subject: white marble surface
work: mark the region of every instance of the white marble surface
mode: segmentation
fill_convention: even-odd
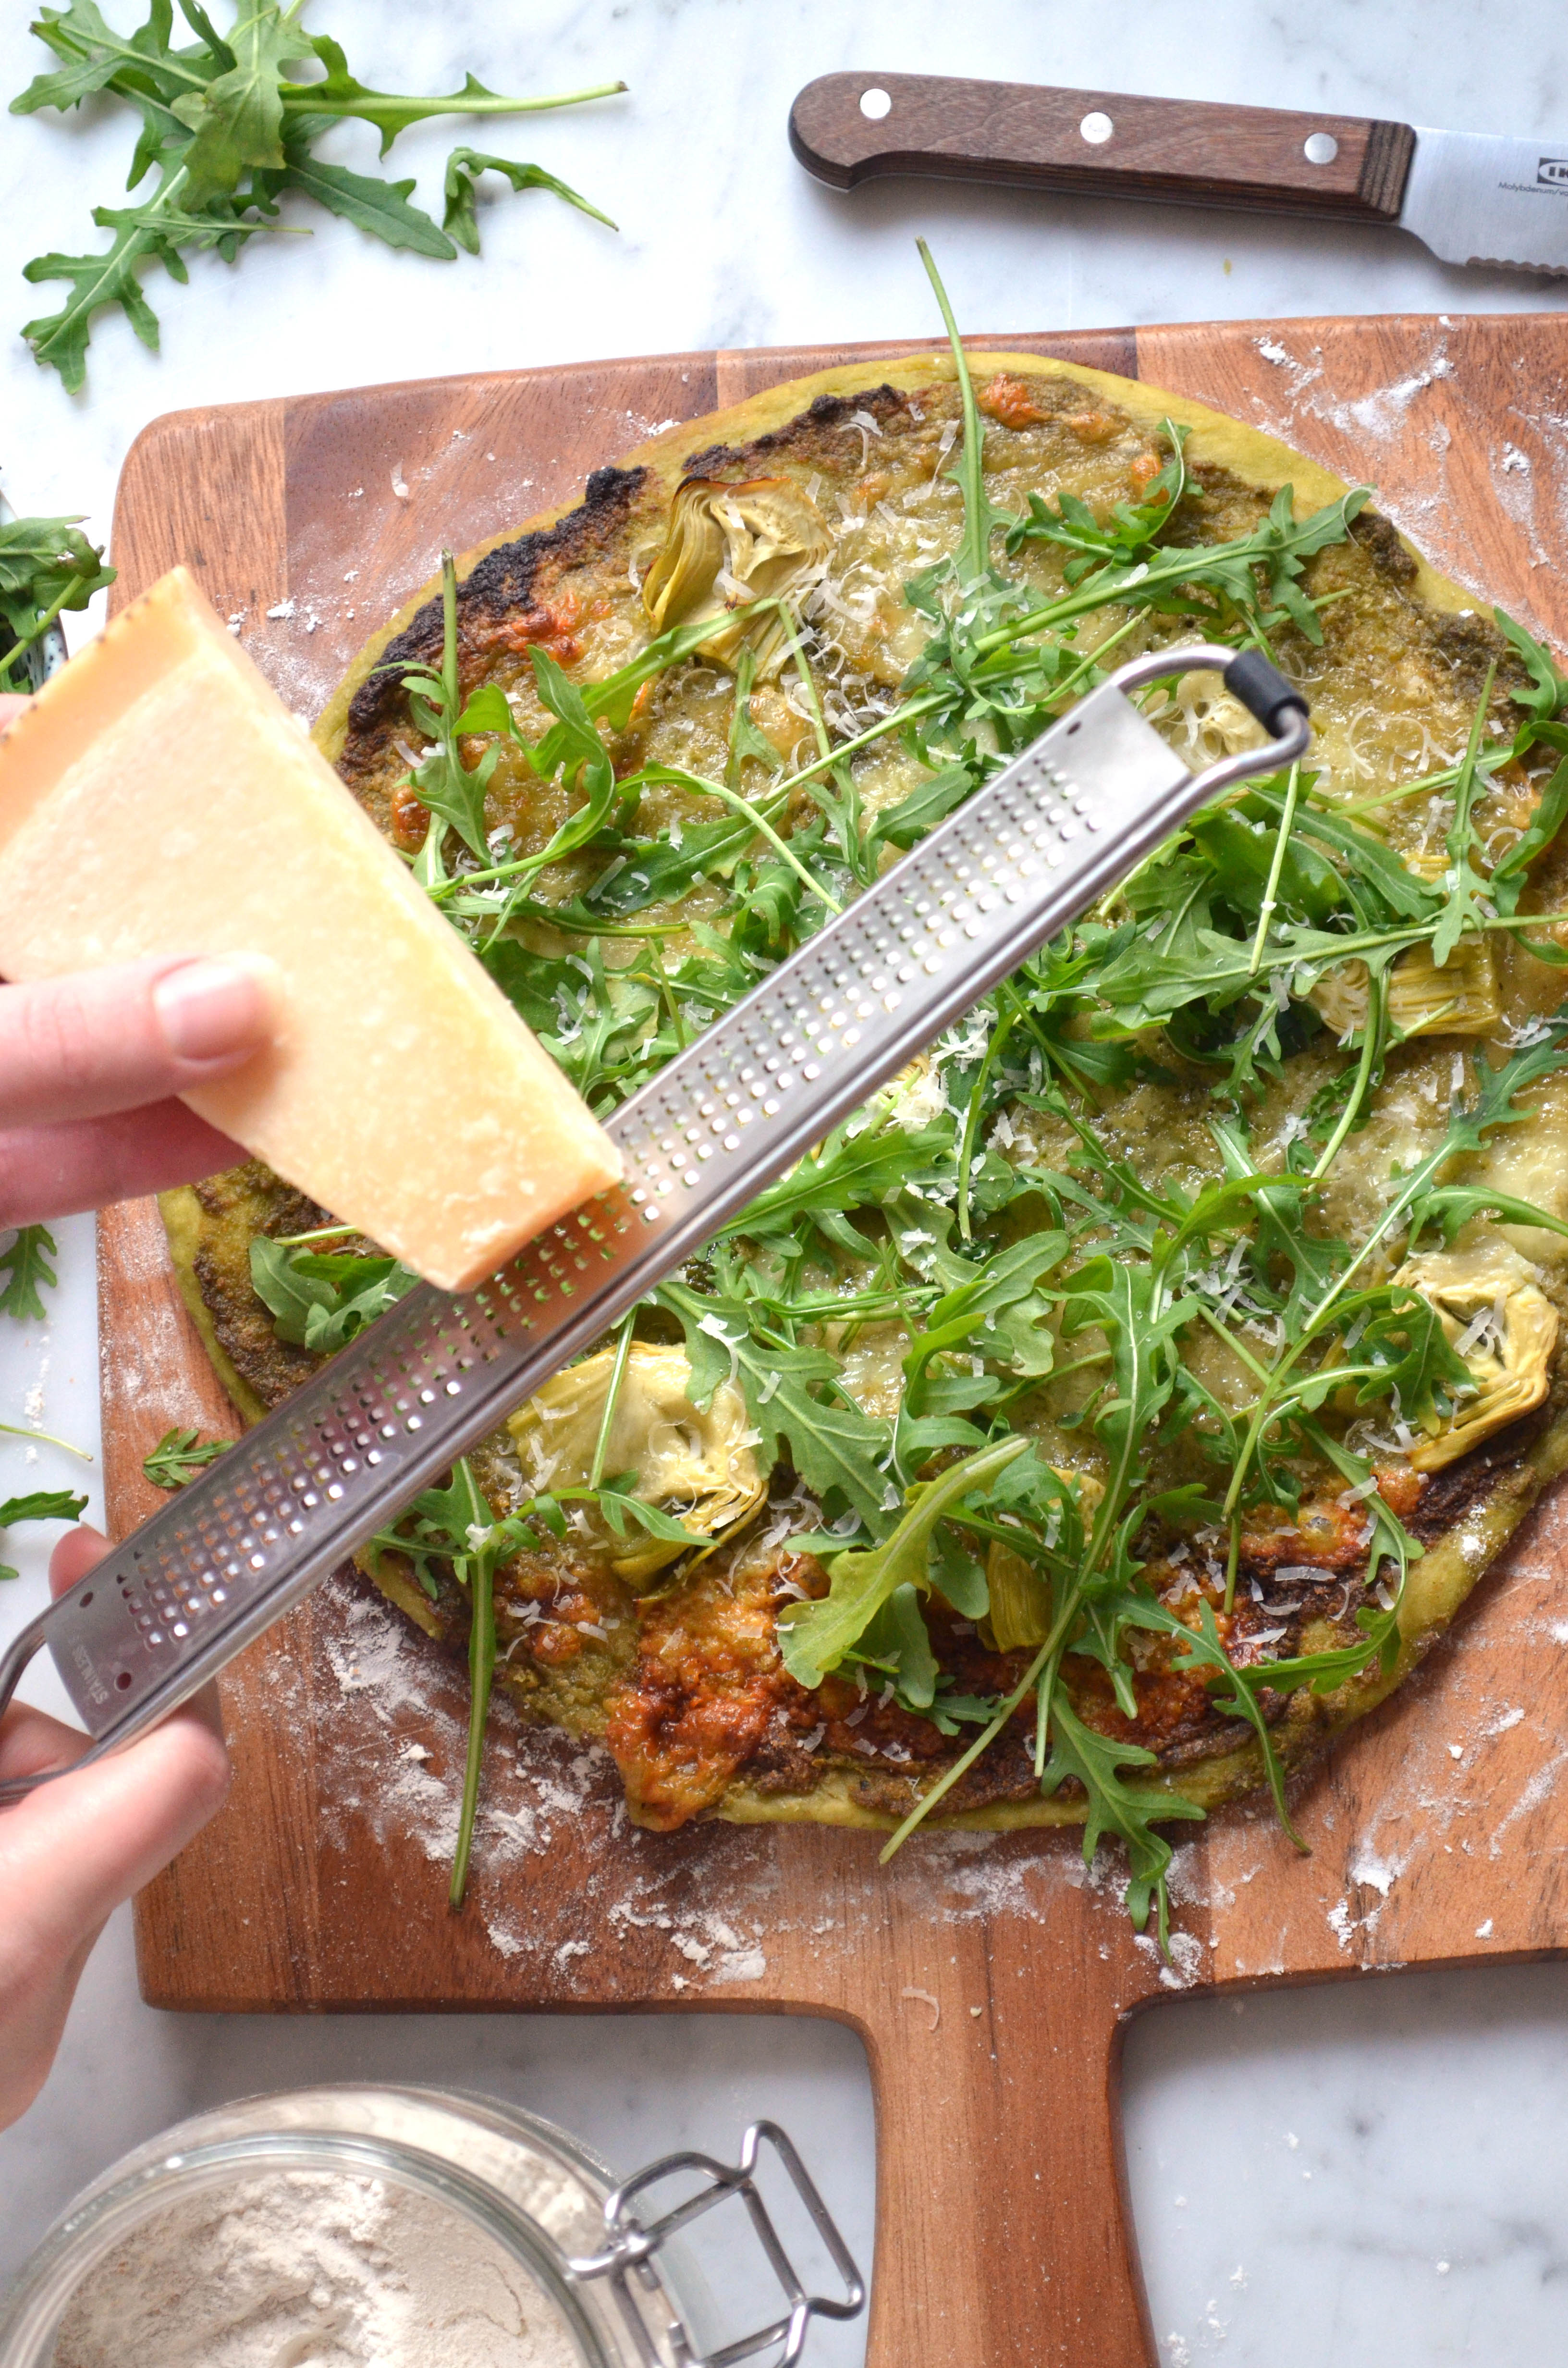
[[[540,0],[528,10],[386,0],[312,0],[310,22],[340,37],[365,80],[450,89],[471,65],[494,87],[548,89],[623,74],[631,92],[594,110],[495,127],[488,145],[537,159],[578,185],[623,225],[618,236],[533,196],[485,207],[483,266],[397,256],[316,214],[313,237],[257,244],[235,269],[197,257],[188,290],[151,275],[164,351],[148,354],[116,320],[97,331],[85,394],[70,399],[6,336],[53,296],[5,278],[3,484],[22,510],[86,510],[101,540],[124,451],[148,418],[185,405],[424,374],[685,347],[929,334],[932,310],[912,241],[930,236],[965,324],[988,330],[1318,313],[1568,307],[1568,285],[1446,269],[1403,234],[906,183],[841,199],[808,181],[788,155],[784,117],[798,85],[835,67],[919,68],[1366,112],[1475,131],[1568,133],[1568,19],[1552,0],[1484,12],[1471,0],[1327,0],[1290,9],[1243,0],[1104,0],[1077,10],[983,0]],[[1560,2286],[1568,2252],[1568,1974],[1536,1965],[1161,2007],[1136,2027],[1128,2055],[1131,2179],[1163,2357],[1262,2366],[1560,2357]],[[803,2141],[858,2249],[869,2253],[873,2149],[867,2074],[856,2043],[833,2026],[743,2017],[224,2021],[153,2015],[137,2001],[123,1918],[94,1958],[58,2068],[36,2108],[0,2142],[0,2274],[76,2187],[124,2146],[191,2109],[247,2089],[381,2071],[493,2088],[566,2122],[623,2167],[677,2139],[725,2146],[750,2112],[775,2112]],[[94,243],[87,208],[115,199],[130,142],[107,108],[71,122],[7,120],[0,146],[0,200],[11,257]],[[62,1281],[50,1326],[0,1337],[0,1417],[97,1447],[89,1224],[61,1227]],[[92,1466],[0,1438],[0,1485],[53,1485]],[[15,7],[0,21],[0,89],[15,92],[44,59]],[[392,157],[434,206],[447,131],[412,132]],[[24,1577],[0,1590],[0,1634],[42,1600],[40,1556],[23,1548]],[[374,140],[362,127],[335,133],[330,154],[369,169]],[[824,2340],[816,2357],[848,2363],[861,2348],[855,2329]]]

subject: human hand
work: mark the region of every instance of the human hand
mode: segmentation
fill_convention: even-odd
[[[269,1031],[270,1002],[262,976],[241,960],[169,958],[117,965],[34,985],[0,986],[0,1228],[32,1223],[172,1186],[238,1163],[244,1152],[174,1097],[236,1068],[260,1048]],[[0,697],[0,731],[28,702]]]
[[[230,1775],[212,1687],[138,1741],[76,1772],[62,1775],[0,1810],[0,2129],[21,2115],[43,2085],[85,1959],[109,1914],[164,1867],[222,1804]],[[84,1736],[24,1705],[0,1719],[0,1780],[71,1765],[86,1747]],[[80,1582],[107,1549],[108,1540],[85,1526],[71,1532],[53,1549],[49,1577],[57,1597]]]
[[[181,1090],[226,1074],[259,1050],[268,1032],[270,1002],[262,976],[241,961],[170,958],[122,964],[34,985],[0,985],[0,1228],[31,1223],[207,1175],[244,1155],[176,1098]],[[0,2128],[24,2112],[42,2085],[85,1958],[108,1915],[170,1860],[221,1805],[229,1778],[214,1688],[125,1750],[52,1781],[0,1811]],[[36,1711],[19,1706],[0,1721],[0,1779],[71,1767],[87,1747],[83,1736]],[[56,1596],[79,1583],[108,1544],[94,1530],[77,1529],[59,1543],[51,1560],[51,1583]],[[0,697],[0,731],[28,702]]]

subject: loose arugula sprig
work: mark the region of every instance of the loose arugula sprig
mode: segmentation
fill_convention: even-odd
[[[562,1501],[592,1501],[603,1513],[615,1534],[624,1537],[629,1518],[656,1537],[692,1543],[685,1526],[630,1494],[631,1474],[591,1489],[567,1488],[533,1499],[518,1512],[498,1519],[467,1457],[454,1463],[448,1486],[422,1491],[392,1531],[378,1533],[369,1543],[372,1554],[393,1550],[410,1562],[422,1587],[433,1601],[440,1593],[431,1563],[440,1563],[469,1599],[471,1706],[464,1782],[449,1896],[451,1909],[460,1909],[465,1896],[481,1786],[484,1736],[497,1654],[494,1581],[497,1569],[524,1547],[539,1550],[541,1530],[562,1539],[567,1534]]]
[[[171,1428],[142,1461],[143,1476],[154,1486],[170,1493],[185,1486],[234,1442],[227,1440],[216,1440],[199,1443],[196,1428]]]
[[[409,1559],[425,1591],[435,1600],[439,1591],[429,1566],[432,1558],[442,1562],[469,1598],[471,1709],[462,1800],[449,1888],[449,1906],[458,1910],[464,1898],[479,1798],[484,1736],[497,1649],[493,1579],[498,1564],[517,1550],[523,1525],[514,1518],[499,1521],[467,1458],[455,1463],[447,1486],[426,1489],[410,1505],[393,1531],[380,1533],[369,1542],[372,1554],[391,1548]]]
[[[46,1313],[40,1292],[57,1287],[57,1272],[52,1261],[58,1255],[56,1244],[45,1225],[22,1225],[0,1255],[0,1269],[8,1278],[0,1292],[0,1311],[17,1320],[43,1321]]]
[[[543,98],[498,96],[469,74],[461,90],[430,97],[369,89],[349,73],[342,47],[329,36],[303,32],[298,21],[304,0],[236,0],[233,24],[221,35],[198,0],[179,0],[196,42],[175,47],[171,0],[151,0],[147,21],[128,37],[109,26],[95,0],[71,0],[63,9],[45,6],[31,28],[62,63],[13,100],[11,112],[66,111],[100,91],[122,99],[142,117],[126,187],[134,190],[155,171],[153,193],[129,206],[95,208],[94,222],[115,233],[108,251],[76,256],[51,252],[25,265],[28,281],[65,280],[73,290],[60,312],[29,322],[22,331],[40,364],[58,370],[68,391],[82,386],[93,319],[107,306],[121,307],[142,343],[157,347],[158,324],[140,284],[143,268],[160,261],[178,282],[187,279],[185,254],[210,248],[232,264],[253,235],[276,228],[282,197],[303,194],[390,245],[450,261],[461,246],[479,252],[475,184],[487,170],[502,174],[516,188],[542,188],[602,222],[608,220],[566,184],[538,167],[460,146],[447,164],[444,226],[409,202],[415,181],[391,182],[319,161],[312,146],[336,121],[355,117],[378,128],[383,157],[401,131],[429,117],[517,114],[583,103],[624,90],[619,81]],[[292,69],[311,60],[325,70],[314,80],[294,80]]]
[[[23,1523],[49,1521],[74,1522],[79,1520],[87,1504],[86,1496],[77,1496],[67,1490],[36,1492],[0,1500],[0,1533]],[[0,1583],[18,1577],[17,1568],[0,1564]]]

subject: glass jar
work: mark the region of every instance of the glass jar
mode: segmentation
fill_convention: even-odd
[[[765,2325],[721,2345],[725,2362],[769,2354],[777,2368],[799,2360],[812,2317],[853,2317],[865,2296],[854,2262],[786,2135],[769,2123],[753,2124],[733,2168],[692,2152],[665,2157],[621,2185],[580,2143],[540,2119],[492,2099],[427,2087],[361,2087],[346,2083],[249,2099],[187,2120],[122,2157],[83,2192],[52,2226],[0,2302],[0,2368],[49,2368],[63,2313],[100,2263],[150,2221],[185,2202],[275,2172],[326,2172],[387,2182],[439,2202],[520,2264],[554,2309],[584,2368],[699,2368],[719,2340],[704,2284],[672,2239],[696,2218],[733,2195],[743,2202],[782,2302]],[[808,2294],[778,2236],[753,2176],[764,2146],[777,2158],[824,2242],[846,2289],[841,2298]],[[685,2190],[658,2214],[644,2219],[638,2203],[666,2181]]]

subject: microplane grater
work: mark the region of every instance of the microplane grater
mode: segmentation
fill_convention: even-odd
[[[1221,787],[1299,758],[1309,743],[1305,701],[1259,654],[1197,644],[1139,658],[1109,677],[722,1018],[606,1122],[624,1162],[624,1182],[577,1209],[478,1289],[452,1295],[422,1284],[393,1306],[20,1633],[0,1662],[0,1712],[34,1654],[47,1645],[97,1757],[165,1717],[567,1361],[743,1210],[749,1201],[1048,938],[1067,925]],[[1142,684],[1212,667],[1274,736],[1193,775],[1126,696]],[[45,1779],[0,1783],[1,1801]]]

